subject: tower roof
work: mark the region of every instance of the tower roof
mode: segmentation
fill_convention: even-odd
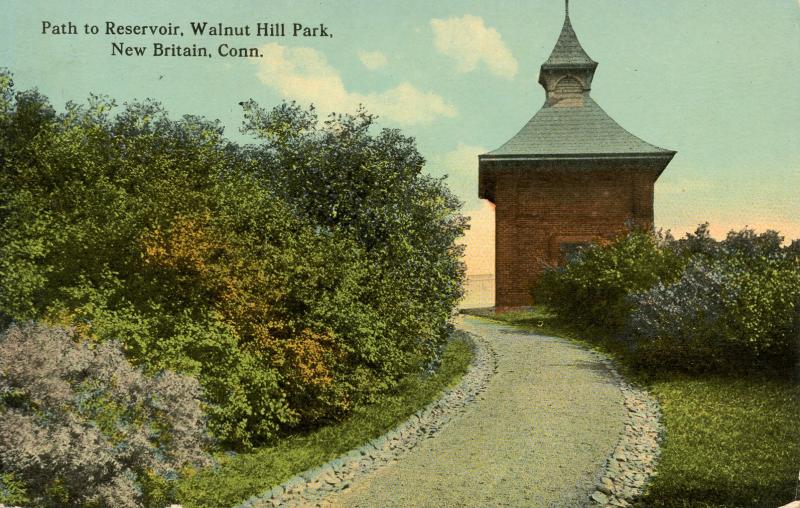
[[[547,98],[543,106],[516,135],[496,150],[480,156],[480,160],[515,159],[574,159],[598,157],[603,158],[672,157],[676,153],[648,143],[630,133],[613,120],[589,95],[597,63],[590,58],[579,42],[571,23],[566,0],[567,8],[563,27],[556,43],[548,59],[541,67],[539,82],[546,90]]]
[[[611,118],[592,98],[586,96],[581,107],[546,106],[540,109],[517,134],[499,148],[480,157],[485,159],[498,158],[524,158],[537,159],[560,158],[575,158],[581,156],[592,156],[605,157],[616,156],[625,157],[671,155],[675,152],[652,145],[631,134]]]

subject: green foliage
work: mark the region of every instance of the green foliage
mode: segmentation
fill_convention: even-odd
[[[328,234],[342,235],[353,240],[362,252],[371,276],[363,278],[360,299],[371,302],[368,315],[346,309],[340,318],[334,306],[327,307],[318,318],[332,321],[335,333],[359,338],[354,353],[389,377],[395,377],[421,358],[430,358],[439,348],[446,335],[449,316],[462,293],[461,281],[464,271],[460,258],[462,251],[455,243],[466,227],[465,219],[457,213],[461,205],[441,181],[421,174],[424,162],[412,139],[395,130],[385,129],[376,135],[371,134],[374,118],[362,110],[353,116],[331,116],[321,126],[313,111],[289,103],[267,112],[251,101],[245,104],[244,132],[258,137],[264,143],[253,148],[253,157],[269,163],[262,164],[263,176],[289,205]]]
[[[679,277],[685,263],[684,258],[671,250],[663,248],[666,238],[646,231],[633,230],[613,241],[594,244],[582,249],[563,266],[546,271],[533,291],[534,301],[547,305],[558,317],[587,326],[598,326],[610,329],[618,329],[624,324],[633,307],[628,298],[632,293],[648,289],[660,281],[670,281]]]
[[[243,147],[227,141],[219,124],[189,115],[173,121],[156,102],[131,103],[119,108],[108,98],[92,96],[86,105],[70,104],[59,114],[37,92],[15,92],[10,77],[0,72],[0,322],[34,319],[72,326],[84,337],[101,342],[119,337],[130,360],[150,372],[166,368],[197,376],[204,390],[210,427],[223,442],[244,447],[276,437],[280,432],[334,420],[395,385],[401,377],[434,361],[448,332],[448,319],[460,295],[463,269],[455,242],[466,226],[457,201],[441,182],[421,174],[423,161],[412,140],[391,129],[372,134],[372,117],[363,112],[319,123],[313,112],[287,104],[266,112],[252,103],[245,104],[246,131],[256,135],[260,144]]]
[[[19,506],[27,504],[29,501],[24,482],[13,473],[0,473],[0,504],[4,504],[8,506]]]

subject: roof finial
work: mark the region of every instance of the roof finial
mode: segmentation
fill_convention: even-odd
[[[569,14],[569,0],[565,0],[565,9],[566,15],[568,18]]]

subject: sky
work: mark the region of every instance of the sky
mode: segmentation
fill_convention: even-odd
[[[274,0],[190,1],[0,0],[0,66],[12,70],[17,89],[38,88],[59,109],[68,101],[84,102],[90,93],[108,95],[119,101],[150,98],[160,101],[172,115],[195,114],[222,121],[231,139],[249,141],[239,133],[242,117],[238,103],[251,98],[267,107],[288,100],[315,105],[320,112],[353,112],[360,103],[379,116],[379,126],[396,127],[415,137],[430,174],[444,176],[472,219],[473,228],[466,237],[468,273],[493,273],[493,208],[477,197],[477,155],[497,148],[517,132],[544,103],[544,91],[537,83],[539,67],[548,57],[563,24],[563,0],[335,1]],[[716,236],[747,226],[760,230],[776,229],[791,239],[800,237],[800,0],[571,0],[571,21],[586,52],[599,63],[591,96],[622,126],[647,142],[679,152],[655,187],[655,225],[679,236],[707,220]],[[106,34],[107,22],[120,26],[170,25],[185,35]],[[154,44],[206,47],[211,57],[168,57],[152,55]],[[192,23],[250,28],[250,36],[193,36]],[[255,48],[258,58],[221,57],[217,49],[223,44],[230,48]],[[257,36],[256,24],[285,24],[286,37]],[[144,47],[144,56],[112,55],[113,47]],[[75,24],[77,34],[57,33],[68,22]],[[302,28],[315,29],[323,36],[303,36]],[[294,22],[303,26],[293,37]]]

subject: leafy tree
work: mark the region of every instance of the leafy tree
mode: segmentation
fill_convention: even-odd
[[[459,214],[460,203],[442,181],[422,174],[424,160],[415,147],[414,140],[393,129],[384,129],[376,135],[372,134],[375,118],[361,109],[354,115],[332,115],[321,124],[313,109],[304,109],[294,104],[284,104],[268,112],[250,100],[244,104],[245,118],[243,132],[254,136],[263,143],[249,148],[264,181],[275,188],[276,194],[296,210],[298,214],[316,224],[324,234],[348,237],[363,251],[370,274],[360,297],[376,311],[368,321],[352,318],[338,324],[337,332],[361,337],[355,351],[364,361],[394,376],[421,358],[430,358],[442,345],[451,311],[463,294],[461,283],[465,269],[460,261],[462,250],[455,242],[467,228],[465,218]],[[331,320],[336,310],[328,308],[318,319]]]

